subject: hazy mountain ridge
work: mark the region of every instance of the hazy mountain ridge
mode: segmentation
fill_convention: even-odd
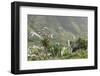
[[[43,16],[39,15],[41,16],[33,15],[28,15],[28,33],[33,31],[33,32],[37,33],[39,30],[40,32],[43,27],[47,27],[49,32],[53,34],[55,37],[57,39],[63,42],[64,40],[64,42],[68,40],[72,40],[74,38],[79,37],[83,37],[87,38],[87,23],[88,25],[87,21],[87,17],[77,17],[65,16],[67,17],[63,16]]]

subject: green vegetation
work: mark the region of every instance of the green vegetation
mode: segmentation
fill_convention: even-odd
[[[40,46],[36,46],[28,48],[29,49],[28,52],[28,59],[29,61],[34,60],[46,60],[61,59],[75,59],[86,58],[88,57],[87,52],[87,40],[83,38],[80,38],[80,37],[75,40],[71,41],[70,42],[70,46],[68,46],[67,42],[66,44],[62,44],[59,42],[55,41],[55,39],[51,37],[51,34],[46,31],[45,33],[42,29],[42,33],[39,35],[43,37],[38,41],[40,42]]]

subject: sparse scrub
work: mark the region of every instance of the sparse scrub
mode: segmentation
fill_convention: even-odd
[[[30,55],[28,52],[28,60],[46,60],[61,59],[75,59],[88,58],[88,54],[87,56],[88,52],[87,54],[86,41],[85,40],[80,38],[75,41],[72,41],[76,43],[72,43],[75,45],[76,44],[79,44],[76,46],[80,48],[77,49],[73,52],[72,53],[70,49],[68,49],[68,47],[62,45],[58,42],[54,42],[53,44],[50,44],[50,39],[45,39],[47,38],[40,40],[41,42],[40,41],[41,45],[42,48],[34,47],[35,48],[30,48],[29,52],[30,51],[31,51]],[[73,46],[71,47],[73,50]]]

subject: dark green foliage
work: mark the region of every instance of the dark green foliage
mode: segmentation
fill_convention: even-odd
[[[87,48],[87,40],[83,38],[81,38],[79,37],[76,41],[72,41],[70,42],[71,44],[72,52],[77,51],[79,49],[81,49],[86,50]]]
[[[87,49],[87,40],[84,39],[79,37],[76,41],[76,44],[78,44],[79,48],[83,49]]]
[[[50,43],[49,39],[45,38],[41,40],[41,43],[43,47],[48,48],[49,46],[49,41]]]

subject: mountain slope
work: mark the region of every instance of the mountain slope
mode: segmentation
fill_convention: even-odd
[[[64,43],[68,40],[72,40],[78,37],[82,37],[87,38],[87,30],[88,32],[87,27],[87,23],[88,25],[87,21],[87,17],[80,17],[64,16],[50,16],[34,15],[28,15],[28,38],[32,43],[32,39],[34,43],[36,43],[35,41],[40,39],[34,35],[33,37],[31,34],[31,32],[37,33],[42,32],[42,30],[45,26],[47,29],[48,30],[44,32],[50,32],[54,37],[55,41],[59,41]]]

